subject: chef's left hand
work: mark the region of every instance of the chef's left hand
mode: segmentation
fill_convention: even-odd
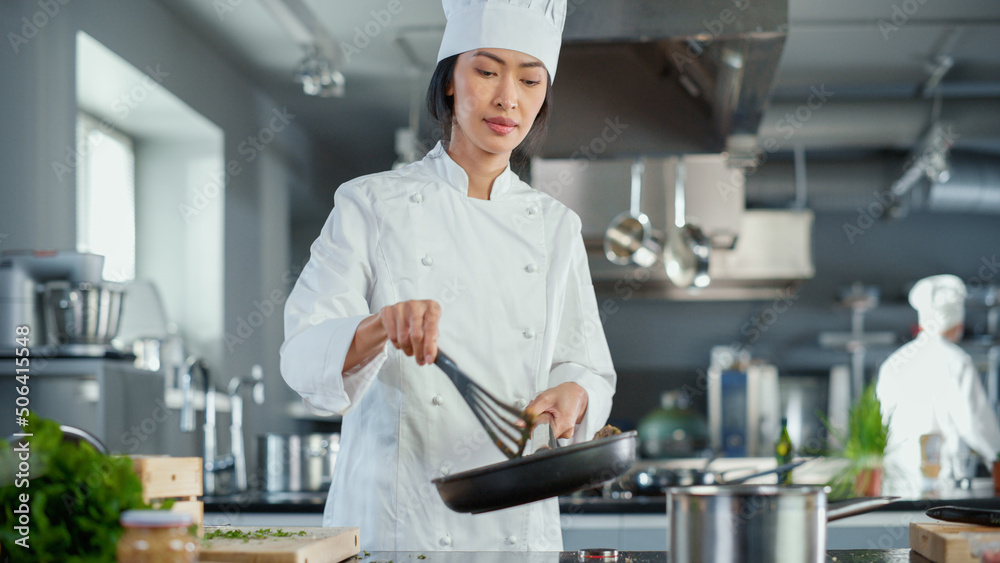
[[[582,421],[588,405],[588,396],[586,392],[579,384],[572,382],[566,382],[542,392],[526,407],[525,411],[535,415],[536,424],[543,423],[549,423],[556,438],[571,438],[574,433],[575,426]]]

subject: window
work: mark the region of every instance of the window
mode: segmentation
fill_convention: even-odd
[[[135,158],[132,140],[108,124],[81,112],[77,121],[77,151],[79,162],[77,169],[77,251],[105,255],[103,278],[110,281],[125,282],[135,279]]]

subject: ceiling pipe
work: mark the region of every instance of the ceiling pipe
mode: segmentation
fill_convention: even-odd
[[[839,212],[856,213],[859,207],[866,208],[874,202],[886,200],[893,184],[908,167],[908,159],[901,153],[897,156],[881,154],[870,158],[834,159],[811,159],[809,167],[808,207],[817,212]],[[946,182],[931,184],[925,180],[915,188],[908,211],[918,211],[976,213],[1000,213],[1000,162],[994,156],[953,150],[950,155],[950,179]],[[788,208],[797,199],[794,161],[780,160],[769,162],[747,177],[745,187],[747,208]]]
[[[784,101],[771,103],[763,118],[757,144],[769,153],[792,151],[795,143],[802,143],[807,150],[854,149],[896,149],[908,151],[918,142],[931,124],[934,101],[925,99],[901,100],[851,100],[837,101],[835,90],[826,103],[812,109],[805,103]],[[962,149],[980,148],[990,143],[996,145],[996,133],[1000,128],[1000,99],[968,99],[964,100],[948,100],[942,105],[939,121],[955,135],[955,147]]]
[[[936,182],[931,185],[926,200],[926,208],[930,211],[976,213],[1000,213],[1000,163],[997,158],[974,154],[960,154],[952,153],[950,175],[946,182]]]

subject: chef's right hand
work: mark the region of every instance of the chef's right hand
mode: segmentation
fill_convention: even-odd
[[[432,364],[437,356],[438,325],[441,315],[441,308],[438,302],[431,300],[411,300],[384,307],[379,311],[379,317],[387,332],[388,339],[396,348],[401,350],[408,356],[415,356],[418,365]]]

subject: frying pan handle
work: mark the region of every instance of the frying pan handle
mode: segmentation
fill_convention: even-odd
[[[723,481],[727,484],[739,484],[754,478],[760,477],[784,471],[789,471],[809,461],[814,458],[806,458],[778,466],[774,468],[734,479],[727,479]],[[723,472],[718,475],[722,476],[725,472]]]
[[[827,512],[827,522],[829,522],[855,515],[869,512],[875,509],[889,504],[897,500],[900,497],[873,497],[869,498],[852,499],[830,503]]]
[[[532,453],[537,453],[542,446],[543,445],[536,445],[544,439],[547,440],[547,446],[549,450],[554,450],[560,447],[550,423],[540,423],[542,424],[537,424],[533,427],[531,436],[532,448]],[[540,427],[543,426],[547,427],[547,437],[545,438],[538,436]],[[526,451],[525,455],[529,455]]]

